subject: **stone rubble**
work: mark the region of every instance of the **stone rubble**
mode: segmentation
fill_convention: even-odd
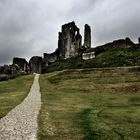
[[[22,103],[17,106],[3,118],[1,119],[0,120],[0,140],[34,140],[36,139],[37,127],[38,127],[37,123],[37,119],[41,105],[41,97],[39,84],[38,80],[39,78],[39,74],[36,74],[34,80],[33,84],[30,91],[28,95]]]

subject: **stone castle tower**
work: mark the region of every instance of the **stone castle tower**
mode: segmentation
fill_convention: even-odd
[[[44,53],[44,57],[43,60],[45,63],[45,65],[49,65],[49,64],[53,63],[62,59],[66,59],[74,56],[78,54],[79,52],[79,50],[91,48],[91,30],[90,26],[86,24],[85,26],[84,35],[84,43],[82,47],[82,37],[80,33],[80,30],[76,25],[74,21],[63,25],[62,24],[61,31],[60,33],[59,31],[58,43],[58,47],[55,52],[54,52],[50,54]]]
[[[84,33],[84,45],[82,45],[86,48],[91,48],[91,30],[90,26],[86,24],[85,26]]]
[[[80,34],[80,30],[75,24],[75,22],[71,22],[62,26],[62,30],[63,31],[59,32],[58,49],[59,53],[59,58],[62,59],[66,59],[76,55],[77,53],[78,55],[78,50],[81,48],[82,44],[81,45],[82,41],[82,36]]]
[[[59,33],[58,46],[58,50],[59,58],[62,59],[66,59],[76,55],[77,53],[78,55],[78,51],[81,47],[82,49],[82,37],[80,33],[80,29],[76,26],[74,21],[72,22],[71,22],[62,26],[62,31],[60,32]],[[91,30],[90,26],[86,24],[85,26],[84,35],[84,45],[83,43],[84,48],[91,48]]]

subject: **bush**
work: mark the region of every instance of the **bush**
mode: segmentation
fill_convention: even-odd
[[[5,81],[9,79],[9,76],[5,74],[1,74],[3,75],[0,75],[0,81]]]

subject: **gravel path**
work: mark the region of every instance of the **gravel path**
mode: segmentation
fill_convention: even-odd
[[[37,118],[41,104],[40,89],[38,80],[39,78],[39,74],[36,74],[34,80],[34,82],[28,95],[22,103],[14,108],[12,111],[7,114],[4,118],[0,119],[0,140],[34,140],[36,139],[37,127]]]

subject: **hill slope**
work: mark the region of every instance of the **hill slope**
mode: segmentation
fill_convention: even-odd
[[[138,68],[134,67],[135,68],[97,68],[93,69],[71,70],[67,70],[60,72],[55,72],[41,75],[40,80],[41,91],[42,97],[42,105],[39,116],[38,120],[39,124],[38,134],[39,140],[79,140],[136,140],[140,139],[140,76],[140,72]]]
[[[47,70],[43,71],[46,72],[59,71],[65,69],[73,69],[86,68],[90,68],[107,67],[111,67],[128,66],[140,66],[140,48],[136,49],[126,49],[123,48],[119,49],[111,49],[107,51],[101,52],[103,53],[96,54],[96,58],[95,59],[87,60],[82,60],[81,55],[78,55],[74,57],[64,60],[59,61],[52,64],[47,67]]]

